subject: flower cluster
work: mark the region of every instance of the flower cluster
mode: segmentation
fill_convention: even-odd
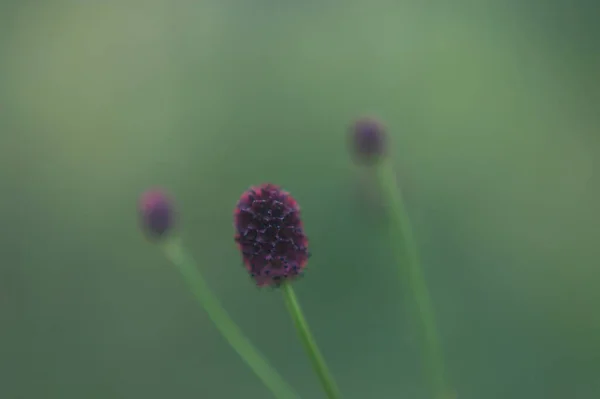
[[[259,286],[278,286],[286,280],[291,280],[301,275],[310,255],[307,248],[308,240],[304,233],[298,205],[290,194],[271,184],[264,184],[248,189],[241,197],[236,207],[234,223],[236,232],[235,239],[242,255],[244,264],[250,274]]]

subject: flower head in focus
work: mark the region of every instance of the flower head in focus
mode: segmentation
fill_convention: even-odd
[[[307,248],[308,240],[304,232],[298,205],[292,196],[275,185],[269,184],[263,184],[252,188],[243,193],[236,207],[234,216],[235,240],[241,253],[245,267],[256,282],[258,286],[278,286],[286,280],[292,280],[301,275],[310,255]]]

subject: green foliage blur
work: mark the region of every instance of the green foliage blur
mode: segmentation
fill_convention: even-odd
[[[322,395],[277,290],[257,290],[245,272],[233,243],[232,210],[240,194],[251,185],[271,181],[289,190],[300,203],[313,254],[306,276],[295,286],[316,338],[347,399],[427,399],[418,356],[419,351],[385,237],[385,220],[368,195],[370,189],[363,170],[352,165],[347,149],[347,128],[358,115],[373,114],[386,122],[393,144],[392,152],[409,205],[439,321],[449,372],[460,399],[594,399],[600,397],[600,228],[600,184],[598,178],[600,150],[600,55],[593,13],[582,6],[512,0],[491,2],[350,1],[105,1],[21,1],[0,4],[0,253],[0,399],[266,399],[270,394],[221,337],[172,267],[138,229],[137,196],[150,186],[166,187],[178,201],[179,231],[215,291],[246,333],[306,399],[319,399]]]

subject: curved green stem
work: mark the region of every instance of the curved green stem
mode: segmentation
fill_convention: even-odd
[[[328,398],[331,399],[336,399],[340,398],[339,390],[331,374],[328,369],[323,356],[320,351],[306,321],[297,298],[293,289],[289,282],[284,282],[281,287],[283,291],[284,298],[290,314],[313,367]]]
[[[402,279],[406,278],[416,309],[416,321],[419,327],[422,340],[423,352],[426,369],[435,399],[440,399],[449,397],[450,392],[447,385],[443,356],[435,321],[435,316],[431,299],[420,264],[420,260],[409,217],[404,205],[400,190],[397,184],[397,178],[392,165],[390,161],[384,161],[378,168],[378,180],[390,215],[389,232],[398,266]]]
[[[300,398],[294,391],[283,379],[246,337],[224,309],[216,297],[209,288],[193,259],[189,256],[178,238],[173,238],[166,241],[163,246],[163,250],[167,258],[175,265],[186,281],[195,297],[204,308],[215,325],[230,344],[273,394],[277,399],[295,399]]]

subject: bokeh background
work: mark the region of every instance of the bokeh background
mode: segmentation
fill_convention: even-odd
[[[460,399],[592,399],[600,397],[600,229],[598,168],[600,152],[600,47],[597,34],[598,8],[591,2],[478,1],[278,1],[274,0],[134,1],[20,1],[0,4],[0,399],[268,398],[270,394],[221,337],[161,252],[140,234],[136,210],[137,196],[149,186],[164,186],[176,197],[180,214],[179,231],[212,286],[237,322],[306,399],[323,397],[277,291],[257,289],[248,278],[232,243],[232,208],[248,185],[269,181],[283,185],[300,201],[313,255],[307,275],[296,286],[307,317],[347,399],[428,399],[419,364],[417,338],[405,311],[405,297],[396,278],[380,212],[367,195],[364,175],[351,164],[346,145],[347,126],[360,114],[378,115],[389,127],[397,169],[409,203],[438,317],[450,374]]]

